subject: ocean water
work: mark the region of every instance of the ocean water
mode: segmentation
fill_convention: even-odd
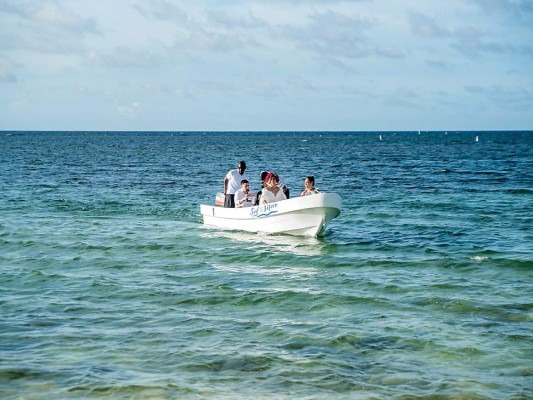
[[[177,132],[0,132],[0,399],[198,399],[533,399],[533,132]],[[216,191],[222,191],[224,174],[242,159],[247,162],[252,189],[258,188],[260,170],[276,170],[294,195],[299,195],[306,175],[313,174],[320,190],[339,193],[343,200],[342,212],[320,239],[214,230],[203,227],[198,205],[213,202]]]

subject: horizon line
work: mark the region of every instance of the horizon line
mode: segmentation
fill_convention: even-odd
[[[469,133],[490,132],[495,133],[516,132],[533,133],[533,129],[515,129],[503,130],[499,129],[491,130],[483,130],[479,129],[473,130],[456,130],[458,129],[438,130],[70,130],[66,129],[62,130],[55,130],[51,129],[43,130],[39,130],[1,129],[0,133],[42,132],[45,133],[144,133],[232,133]]]

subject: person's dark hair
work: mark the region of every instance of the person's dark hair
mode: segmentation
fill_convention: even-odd
[[[268,174],[268,172],[266,171],[261,171],[260,178],[261,182],[262,180],[263,182]]]
[[[241,161],[243,160],[239,161],[238,165],[239,167],[242,166],[244,170],[245,168],[246,170],[246,165],[245,161]]]
[[[243,181],[242,179],[240,183],[241,185],[241,186],[246,183],[249,183],[249,181],[245,179],[243,179]]]
[[[306,179],[308,179],[314,186],[315,180],[314,176],[307,176]]]

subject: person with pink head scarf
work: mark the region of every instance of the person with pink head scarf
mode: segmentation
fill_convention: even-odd
[[[287,198],[282,189],[278,185],[280,181],[279,176],[273,172],[269,172],[265,178],[266,186],[263,188],[261,196],[261,204],[266,204],[275,202],[288,199]]]

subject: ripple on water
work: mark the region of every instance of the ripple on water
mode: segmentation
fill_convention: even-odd
[[[0,180],[0,307],[0,391],[6,399],[92,398],[141,399],[149,398],[422,399],[450,398],[459,399],[533,398],[531,386],[532,263],[530,201],[531,134],[504,133],[474,145],[472,134],[398,134],[378,143],[376,134],[234,133],[198,135],[194,133],[28,133],[0,137],[0,157],[7,180]],[[314,172],[321,190],[342,190],[343,210],[321,239],[220,231],[202,226],[198,203],[211,203],[226,170],[243,155],[233,147],[236,142],[251,151],[246,156],[253,182],[261,169],[276,168],[295,195],[305,176]],[[190,178],[191,164],[198,166],[195,183]],[[317,169],[317,165],[328,165],[334,172]],[[281,160],[285,166],[274,166],[271,160]]]

